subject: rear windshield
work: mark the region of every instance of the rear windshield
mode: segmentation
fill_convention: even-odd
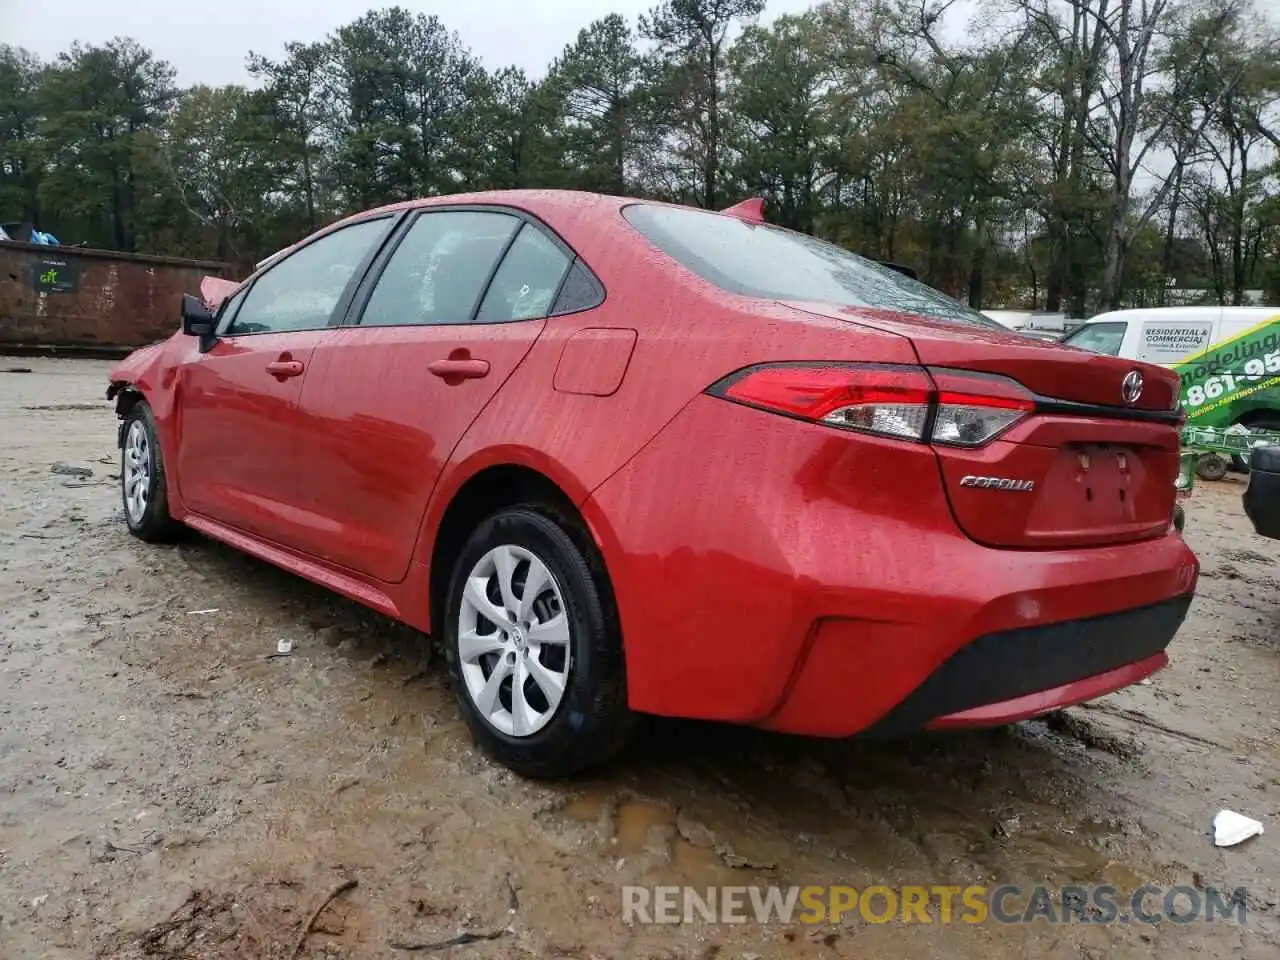
[[[1123,321],[1090,323],[1086,324],[1075,331],[1063,340],[1065,344],[1097,353],[1118,356],[1127,328],[1127,323]]]
[[[921,282],[824,241],[770,225],[748,223],[733,217],[694,209],[635,204],[624,208],[624,217],[654,245],[704,279],[729,292],[743,296],[775,300],[813,301],[844,306],[897,310],[964,325],[1003,330],[998,323]]]

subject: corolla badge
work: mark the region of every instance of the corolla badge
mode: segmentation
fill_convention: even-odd
[[[1140,399],[1144,386],[1144,379],[1142,373],[1136,369],[1127,374],[1122,383],[1122,396],[1125,403],[1132,406]]]
[[[992,489],[1020,492],[1031,492],[1035,485],[1034,481],[1011,478],[970,475],[965,475],[960,482],[961,487]]]

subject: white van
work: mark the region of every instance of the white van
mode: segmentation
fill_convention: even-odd
[[[1111,311],[1093,317],[1063,339],[1063,343],[1100,353],[1169,366],[1192,354],[1235,336],[1266,320],[1280,317],[1280,307],[1189,306],[1185,307],[1140,308]]]

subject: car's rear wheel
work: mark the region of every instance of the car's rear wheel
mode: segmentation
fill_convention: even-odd
[[[625,672],[617,617],[605,571],[588,537],[572,521],[536,507],[523,506],[501,510],[481,523],[464,546],[454,566],[443,617],[444,645],[455,693],[473,738],[491,757],[525,777],[565,776],[604,761],[624,747],[634,723],[626,701]]]
[[[120,478],[123,508],[129,532],[143,540],[152,542],[172,539],[182,527],[169,515],[164,460],[153,415],[145,401],[138,401],[124,417]]]

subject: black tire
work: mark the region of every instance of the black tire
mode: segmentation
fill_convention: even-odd
[[[122,429],[120,482],[123,513],[130,533],[146,542],[166,542],[174,540],[182,531],[182,525],[173,519],[169,512],[165,468],[154,417],[147,403],[140,400],[124,415]],[[136,516],[131,511],[128,497],[130,436],[133,429],[143,430],[146,438],[146,456],[149,467],[146,484],[146,507]]]
[[[473,738],[487,755],[523,777],[539,779],[567,776],[605,762],[626,747],[637,718],[627,707],[625,668],[618,617],[604,566],[587,533],[574,521],[538,504],[502,509],[482,522],[468,539],[454,566],[444,607],[442,639],[454,693]],[[508,544],[531,552],[547,567],[561,588],[569,631],[570,665],[562,699],[545,726],[529,736],[514,737],[499,730],[484,716],[466,688],[459,651],[459,619],[466,578],[491,549]]]
[[[1225,458],[1214,453],[1203,454],[1197,459],[1196,472],[1199,478],[1206,481],[1217,481],[1222,479],[1226,476],[1229,466],[1229,461]]]

